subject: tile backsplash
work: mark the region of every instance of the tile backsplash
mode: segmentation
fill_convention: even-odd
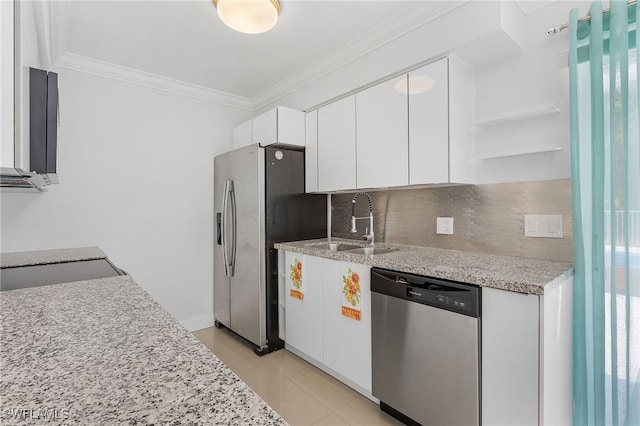
[[[525,182],[379,191],[368,192],[373,201],[375,241],[450,249],[455,249],[512,256],[572,262],[571,179],[560,179],[544,181]],[[332,237],[361,239],[369,222],[361,220],[357,223],[358,231],[355,235],[349,232],[351,225],[351,202],[355,194],[332,194]],[[562,238],[533,238],[524,236],[524,215],[562,215]],[[454,217],[454,235],[436,234],[436,217]],[[368,216],[368,204],[365,197],[359,197],[355,211],[357,217]]]

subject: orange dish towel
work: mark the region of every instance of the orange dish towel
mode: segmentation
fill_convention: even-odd
[[[297,299],[302,300],[304,299],[304,295],[302,290],[303,280],[302,276],[303,266],[301,261],[296,258],[295,257],[290,267],[290,277],[291,283],[290,292],[290,296]]]
[[[360,278],[358,274],[349,268],[346,274],[342,276],[342,281],[343,285],[342,290],[342,308],[341,306],[342,315],[360,321],[361,319],[361,297]]]

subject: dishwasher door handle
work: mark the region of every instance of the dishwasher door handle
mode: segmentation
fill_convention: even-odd
[[[394,283],[396,282],[397,274],[392,272],[387,273],[387,272],[382,271],[378,270],[372,270],[371,272],[372,276],[375,276],[386,281]]]
[[[389,272],[377,270],[372,270],[371,274],[379,279],[382,279],[387,282],[400,285],[416,287],[427,288],[433,285],[425,280],[424,278],[417,278],[419,277],[412,278],[407,274],[403,274],[396,272]]]

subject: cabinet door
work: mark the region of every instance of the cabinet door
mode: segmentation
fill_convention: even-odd
[[[284,272],[286,279],[286,344],[317,360],[322,361],[322,278],[322,258],[311,256],[306,256],[298,253],[286,252]]]
[[[305,112],[300,111],[285,107],[279,106],[277,109],[277,142],[290,145],[305,146]]]
[[[449,55],[449,72],[448,76],[449,82],[449,178],[451,183],[475,183],[475,139],[474,135],[475,121],[474,117],[475,111],[475,73],[472,67],[454,55]]]
[[[355,110],[355,94],[320,108],[318,114],[318,190],[322,192],[356,188],[356,133]]]
[[[449,130],[448,59],[445,58],[409,73],[409,184],[449,183]]]
[[[327,366],[367,392],[371,393],[371,304],[370,281],[370,266],[336,261],[323,259],[323,363]],[[348,299],[345,295],[354,284],[358,285],[358,289]]]
[[[232,149],[240,148],[252,144],[252,122],[253,121],[249,120],[233,128],[233,132]]]
[[[253,134],[252,139],[253,143],[258,143],[262,146],[266,146],[271,144],[277,142],[277,109],[272,109],[258,116],[253,119]]]
[[[304,146],[305,142],[305,117],[303,112],[280,106],[258,116],[253,119],[253,143],[259,143],[262,147],[276,143],[282,143],[290,145]]]
[[[14,95],[14,1],[0,1],[0,7],[0,74],[2,77],[0,80],[0,124],[0,167],[14,168]]]
[[[357,188],[373,188],[408,185],[408,107],[406,89],[406,76],[380,83],[356,94],[357,152]]]
[[[522,294],[489,288],[482,288],[482,425],[538,425],[539,335],[539,296]]]
[[[318,158],[317,154],[318,150],[318,112],[316,110],[306,114],[305,121],[305,142],[306,146],[305,153],[305,192],[318,192]]]

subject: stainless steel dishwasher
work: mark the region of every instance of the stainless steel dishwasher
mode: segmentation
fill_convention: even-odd
[[[372,393],[380,402],[381,409],[407,424],[468,426],[480,424],[480,334],[481,290],[476,286],[376,268],[372,268],[371,275],[372,307]]]

